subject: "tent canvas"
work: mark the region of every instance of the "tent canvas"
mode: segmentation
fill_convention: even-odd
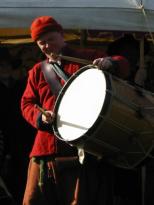
[[[29,28],[30,23],[36,16],[47,15],[51,15],[55,17],[62,24],[65,29],[87,29],[112,30],[129,31],[150,32],[154,32],[154,0],[90,0],[43,0],[45,1],[37,0],[0,0],[0,28]]]

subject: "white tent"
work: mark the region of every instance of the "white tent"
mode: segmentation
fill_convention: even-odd
[[[154,32],[154,0],[0,0],[0,28],[29,28],[30,22],[37,16],[46,15],[50,15],[54,16],[58,20],[59,20],[65,29],[85,29],[114,30],[127,31]]]

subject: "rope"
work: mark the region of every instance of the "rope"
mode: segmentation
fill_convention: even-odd
[[[138,7],[142,12],[145,19],[145,21],[147,25],[148,31],[150,35],[152,42],[154,45],[154,40],[153,35],[151,31],[148,19],[148,16],[147,15],[143,4],[141,0],[141,3],[139,3]]]

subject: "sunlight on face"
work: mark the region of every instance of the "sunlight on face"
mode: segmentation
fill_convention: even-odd
[[[64,42],[63,34],[59,32],[56,31],[52,32],[54,31],[43,34],[37,41],[37,44],[43,53],[48,57],[49,57],[51,53],[59,54],[61,50],[65,43]]]

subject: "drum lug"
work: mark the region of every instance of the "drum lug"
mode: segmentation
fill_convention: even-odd
[[[85,163],[84,162],[85,156],[85,152],[83,148],[79,148],[78,146],[78,153],[80,165],[81,164]]]

